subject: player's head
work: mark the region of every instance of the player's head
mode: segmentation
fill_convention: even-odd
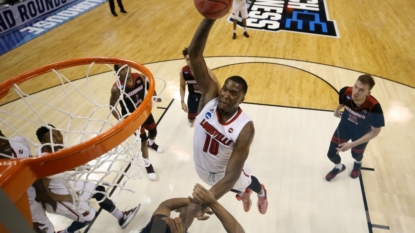
[[[353,87],[352,100],[355,101],[361,101],[365,99],[370,93],[371,89],[374,87],[375,83],[373,79],[370,75],[364,74],[366,75],[363,75],[359,76],[354,86]]]
[[[0,158],[9,158],[1,155],[2,154],[10,156],[13,156],[13,148],[11,146],[9,141],[1,131],[0,129]]]
[[[182,52],[183,55],[188,66],[191,67],[189,53],[188,54],[188,49],[186,46]]]
[[[179,217],[173,218],[167,217],[163,217],[161,218],[153,219],[148,223],[146,227],[141,230],[141,233],[185,233],[186,231],[185,227],[181,218]]]
[[[219,110],[226,112],[231,112],[236,110],[239,106],[239,104],[243,102],[246,92],[247,94],[248,87],[246,82],[242,77],[238,76],[232,76],[225,80],[225,81],[223,86],[219,93],[219,101],[218,106]]]
[[[118,74],[118,76],[122,79],[120,80],[125,80],[127,78],[131,76],[131,68],[128,66],[121,65],[115,64],[114,64],[114,71],[119,73]]]
[[[51,145],[57,145],[55,146],[54,147],[54,151],[57,151],[63,148],[63,137],[60,131],[55,129],[56,128],[52,124],[48,124],[48,126],[43,126],[39,128],[36,132],[36,135],[38,139],[41,144],[49,144],[43,147],[43,149],[49,152],[53,151],[52,150],[50,146]]]

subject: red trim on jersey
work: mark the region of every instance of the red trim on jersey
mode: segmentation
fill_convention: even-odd
[[[125,86],[129,88],[134,88],[137,78],[140,78],[141,79],[141,78],[138,73],[133,73],[131,74],[133,79],[133,84],[132,86],[126,85]],[[120,90],[119,86],[118,85],[117,86],[118,82],[116,82],[112,85],[115,87],[119,90]],[[124,80],[123,82],[120,78],[119,80],[119,84],[124,85]],[[142,80],[140,80],[142,81],[144,80]]]
[[[232,119],[227,122],[224,122],[224,123],[220,121],[219,112],[220,111],[216,111],[216,113],[218,120],[219,123],[224,126],[228,125],[232,123],[239,117],[242,112],[242,109],[240,108],[238,108],[238,110],[236,114]]]
[[[369,95],[368,95],[365,100],[365,101],[362,105],[358,107],[354,106],[352,108],[353,110],[357,110],[357,111],[362,109],[367,108],[371,110],[375,105],[379,103],[373,96]],[[345,96],[349,95],[350,97],[350,101],[354,103],[352,104],[355,104],[353,100],[352,99],[353,91],[353,87],[348,87],[345,91],[342,97],[342,100]]]
[[[189,73],[192,77],[193,75],[189,66],[187,65],[182,68],[182,72],[186,71],[189,72]]]
[[[59,203],[63,205],[65,207],[77,217],[77,221],[79,222],[79,220],[80,216],[72,209],[64,204],[63,202],[59,201]]]

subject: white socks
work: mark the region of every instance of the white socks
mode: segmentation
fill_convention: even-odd
[[[112,215],[119,220],[123,217],[123,212],[121,211],[117,208],[115,208],[113,212],[111,212]]]
[[[263,188],[262,189],[262,194],[258,194],[258,197],[263,198],[265,198],[265,192]]]
[[[154,144],[153,143],[156,141],[154,140],[149,139],[148,142],[148,143],[150,146]]]
[[[341,170],[342,170],[343,166],[343,165],[341,162],[340,164],[336,164],[335,167]]]

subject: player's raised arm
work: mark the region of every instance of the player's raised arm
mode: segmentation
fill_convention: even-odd
[[[118,88],[114,86],[111,89],[111,94],[109,103],[110,105],[112,115],[113,115],[118,121],[121,115],[118,110],[117,107],[117,101],[118,101],[120,96],[120,92]]]
[[[209,33],[215,21],[216,20],[207,19],[205,18],[201,23],[196,31],[189,47],[188,48],[191,66],[192,64],[193,74],[202,93],[202,97],[203,101],[202,106],[203,106],[218,95],[218,87],[217,85],[210,76],[209,71],[203,56],[204,49],[206,44]]]

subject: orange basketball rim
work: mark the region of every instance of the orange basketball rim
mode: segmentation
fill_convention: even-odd
[[[121,143],[137,130],[147,118],[151,112],[152,106],[152,97],[155,88],[154,77],[148,69],[139,63],[129,60],[112,57],[90,57],[67,60],[43,66],[21,74],[10,79],[0,84],[0,99],[6,96],[14,84],[18,84],[35,77],[52,71],[81,65],[98,64],[125,64],[141,72],[148,78],[149,86],[148,93],[144,100],[134,112],[130,116],[113,127],[97,136],[82,143],[39,157],[34,157],[19,159],[0,159],[0,186],[18,208],[26,219],[31,223],[31,216],[26,192],[28,188],[36,179],[48,176],[62,172],[84,164],[109,151]],[[0,230],[2,228],[0,223]]]

